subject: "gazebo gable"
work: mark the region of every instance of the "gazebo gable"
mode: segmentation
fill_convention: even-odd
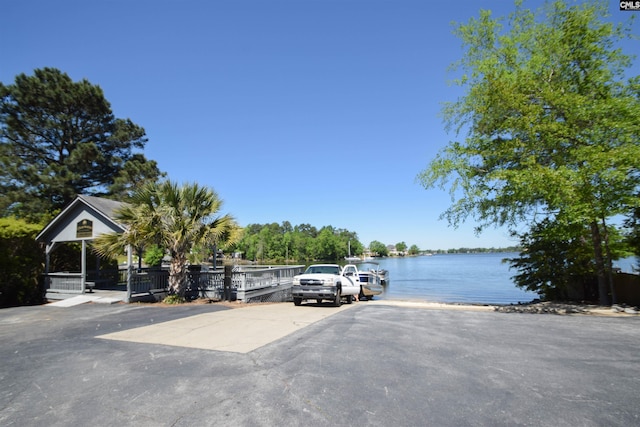
[[[119,233],[125,231],[124,226],[118,223],[113,217],[115,211],[125,203],[97,197],[80,195],[51,221],[36,238],[37,241],[50,245],[55,243],[92,240],[101,234],[113,232]]]

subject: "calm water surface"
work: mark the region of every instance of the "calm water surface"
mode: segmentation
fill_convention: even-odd
[[[509,263],[502,263],[502,259],[516,257],[518,253],[489,253],[485,254],[451,254],[397,258],[384,258],[375,260],[381,267],[389,271],[389,283],[381,297],[385,299],[418,299],[439,302],[450,302],[496,304],[506,304],[531,301],[539,296],[535,293],[526,292],[516,287],[511,277],[518,272],[509,269]],[[635,264],[635,259],[621,260],[617,265],[624,271],[631,271],[631,263]]]
[[[505,253],[496,254],[449,254],[399,258],[395,257],[376,260],[380,267],[389,271],[389,282],[382,297],[386,299],[421,299],[437,302],[447,302],[505,304],[530,301],[537,298],[537,294],[523,291],[516,287],[510,278],[514,273],[509,270],[508,264],[502,263],[502,259],[515,256],[517,254]]]

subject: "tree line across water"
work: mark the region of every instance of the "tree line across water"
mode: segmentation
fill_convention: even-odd
[[[397,256],[412,256],[426,254],[487,253],[501,252],[506,253],[518,252],[521,248],[516,246],[501,248],[485,248],[481,247],[471,248],[430,249],[424,250],[413,244],[409,247],[404,241],[389,245],[377,240],[373,240],[366,246],[359,240],[356,232],[329,226],[318,228],[309,224],[292,225],[288,220],[281,223],[259,224],[251,224],[243,229],[242,238],[235,244],[228,247],[228,252],[234,252],[243,259],[260,263],[276,263],[290,261],[307,262],[321,260],[333,261],[342,260],[349,255],[361,257],[365,255],[374,257]],[[389,250],[389,246],[393,247],[393,251]]]
[[[242,238],[230,248],[246,260],[263,263],[268,262],[298,261],[303,262],[322,260],[334,261],[343,259],[348,256],[362,256],[366,253],[375,256],[388,256],[388,249],[386,245],[376,240],[372,241],[367,248],[359,240],[356,232],[338,228],[329,225],[318,228],[309,224],[302,224],[293,226],[290,222],[285,221],[280,224],[276,223],[264,224],[252,224],[244,228]],[[402,251],[406,250],[406,244],[402,242],[395,245]],[[415,245],[411,247],[417,255],[418,250]]]

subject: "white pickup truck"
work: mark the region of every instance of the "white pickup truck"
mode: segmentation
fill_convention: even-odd
[[[354,297],[360,294],[360,280],[356,266],[350,264],[342,268],[337,264],[315,264],[309,266],[303,274],[293,277],[292,293],[293,301],[296,306],[300,306],[303,300],[314,299],[318,304],[325,300],[331,300],[334,306],[340,306],[343,296],[348,304],[352,303]]]

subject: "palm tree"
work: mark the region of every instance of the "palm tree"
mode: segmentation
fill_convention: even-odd
[[[123,246],[131,244],[135,246],[144,246],[150,244],[156,244],[165,249],[171,257],[169,280],[169,292],[180,297],[184,296],[188,279],[188,255],[195,246],[210,247],[216,245],[231,244],[238,238],[240,228],[231,215],[216,216],[222,205],[222,201],[214,190],[197,184],[185,184],[181,187],[170,181],[148,183],[135,192],[130,203],[119,210],[116,214],[116,219],[126,226],[127,230],[121,234],[104,234],[94,241],[94,249],[102,255],[111,256],[121,252]]]

